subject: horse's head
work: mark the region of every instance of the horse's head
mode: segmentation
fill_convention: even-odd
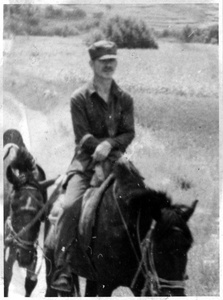
[[[132,238],[131,244],[139,244],[138,252],[140,253],[141,261],[137,258],[138,269],[132,281],[131,287],[136,290],[141,291],[142,296],[182,296],[186,293],[184,285],[186,277],[187,254],[193,242],[193,238],[187,223],[194,211],[198,200],[194,201],[191,206],[177,205],[173,205],[171,200],[166,193],[160,191],[156,191],[145,186],[143,179],[131,163],[120,159],[118,163],[115,167],[115,172],[117,179],[117,193],[121,199],[118,204],[124,216],[123,218],[131,234]],[[152,220],[156,222],[155,226]]]
[[[31,264],[36,253],[36,243],[38,236],[40,228],[41,223],[40,218],[30,227],[31,224],[43,205],[43,198],[42,194],[38,188],[33,186],[24,185],[19,188],[14,190],[11,197],[11,210],[10,217],[7,221],[10,235],[8,237],[13,242],[13,246],[16,248],[17,260],[20,266],[24,267]]]
[[[185,294],[184,287],[185,279],[187,279],[186,271],[187,259],[187,254],[192,245],[193,240],[192,235],[188,226],[187,223],[194,211],[198,201],[196,199],[191,206],[177,205],[172,205],[166,208],[163,208],[152,233],[149,248],[149,264],[153,274],[157,278],[158,296],[184,296]]]
[[[32,157],[25,148],[19,148],[16,155],[11,162],[7,170],[7,178],[12,185],[12,191],[10,195],[10,216],[7,220],[6,227],[7,231],[5,243],[13,242],[13,247],[16,247],[17,258],[19,265],[24,267],[29,265],[33,260],[33,258],[36,253],[36,249],[35,245],[37,240],[41,222],[39,217],[34,223],[33,221],[44,204],[44,197],[40,186],[32,174],[33,159]],[[28,175],[25,182],[21,183],[18,178],[21,173],[29,174]]]

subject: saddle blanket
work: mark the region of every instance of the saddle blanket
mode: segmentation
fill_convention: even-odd
[[[114,178],[114,174],[110,174],[100,187],[93,187],[88,189],[85,193],[82,201],[82,205],[81,214],[79,222],[79,238],[78,238],[82,248],[86,251],[90,244],[92,235],[92,230],[95,223],[96,211],[100,201],[102,198],[103,194],[109,186],[113,180]]]
[[[78,238],[80,245],[83,250],[87,250],[87,249],[90,244],[92,235],[92,229],[95,223],[96,211],[100,201],[104,193],[111,183],[114,178],[114,174],[110,174],[102,184],[98,187],[94,187],[87,189],[83,197],[80,218],[78,226]],[[63,212],[63,203],[65,195],[65,190],[60,195],[57,200],[54,204],[49,216],[49,219],[51,223],[50,232],[47,236],[45,243],[46,246],[53,249],[53,246],[57,238],[57,223],[60,216]]]

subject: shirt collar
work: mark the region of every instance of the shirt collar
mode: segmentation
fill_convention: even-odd
[[[119,87],[113,79],[111,87],[111,93],[116,96],[118,96],[120,93],[120,89]],[[88,81],[87,87],[89,91],[90,96],[91,95],[95,93],[97,93],[93,83],[93,81],[92,79],[89,83]]]

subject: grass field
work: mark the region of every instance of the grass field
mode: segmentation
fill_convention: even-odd
[[[167,191],[172,197],[174,202],[190,204],[192,200],[199,199],[199,205],[193,217],[190,221],[190,225],[194,238],[194,245],[189,254],[187,292],[188,296],[219,296],[219,238],[218,233],[219,215],[218,136],[219,132],[218,123],[218,49],[217,45],[183,44],[159,42],[159,50],[119,50],[119,64],[115,78],[120,85],[134,96],[137,134],[135,140],[128,150],[128,154],[144,176],[149,186]],[[69,98],[74,89],[91,78],[91,73],[88,63],[89,58],[81,37],[70,38],[22,37],[16,37],[12,45],[11,51],[4,56],[4,92],[6,96],[3,104],[7,106],[7,97],[13,97],[27,107],[27,115],[31,140],[32,152],[46,171],[48,177],[56,175],[65,171],[73,154],[74,142],[69,110]]]

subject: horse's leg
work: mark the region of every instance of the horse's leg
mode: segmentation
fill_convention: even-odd
[[[10,283],[12,278],[13,270],[13,266],[16,259],[16,253],[14,247],[6,247],[4,251],[4,297],[8,297],[8,292]]]
[[[86,297],[96,297],[98,295],[97,284],[95,281],[87,280],[86,281],[85,296]]]
[[[78,277],[75,273],[73,276],[74,287],[75,293],[76,298],[77,297],[81,297],[80,290],[79,278]]]
[[[37,263],[37,259],[35,256],[34,259],[32,263],[27,269],[25,281],[25,297],[30,297],[33,291],[37,284],[38,279],[36,274],[35,273]]]

